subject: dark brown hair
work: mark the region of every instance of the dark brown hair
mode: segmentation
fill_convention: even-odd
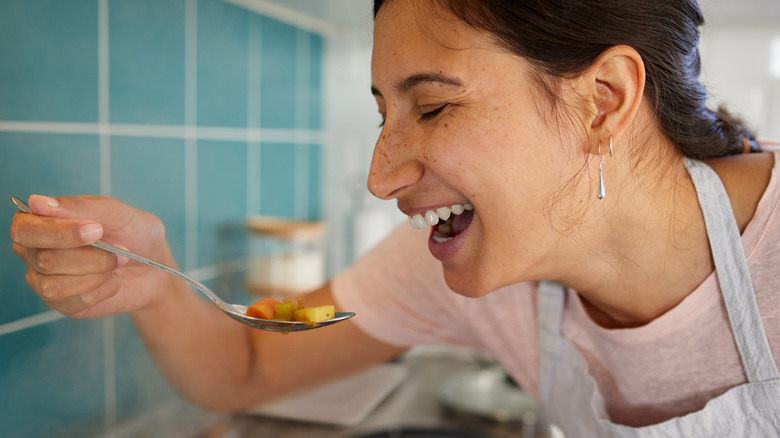
[[[439,0],[439,4],[469,26],[491,33],[501,47],[530,61],[538,70],[549,78],[562,78],[574,76],[585,71],[605,49],[617,45],[627,45],[637,50],[645,63],[646,77],[645,94],[653,108],[663,132],[678,148],[681,154],[690,158],[703,159],[759,150],[753,134],[739,119],[729,114],[725,107],[713,112],[706,107],[707,92],[700,81],[699,28],[705,20],[696,0]],[[374,16],[378,13],[385,0],[374,0]],[[547,91],[554,98],[555,92],[548,86]]]

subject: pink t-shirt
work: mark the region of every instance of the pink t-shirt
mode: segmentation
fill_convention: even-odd
[[[368,334],[387,343],[400,346],[446,344],[469,347],[490,353],[516,381],[538,400],[539,356],[536,286],[531,283],[522,283],[500,289],[482,298],[469,298],[454,293],[445,284],[440,264],[427,250],[427,231],[417,231],[403,225],[365,257],[333,279],[334,296],[339,306],[356,312],[355,323]],[[713,272],[702,284],[674,308],[645,326],[628,329],[606,329],[594,323],[586,313],[576,292],[566,291],[562,328],[564,336],[576,346],[588,362],[590,373],[597,382],[612,421],[633,426],[652,424],[703,408],[708,400],[746,381],[716,276]],[[776,363],[780,363],[780,152],[775,152],[775,164],[770,182],[751,221],[741,236],[764,326]]]

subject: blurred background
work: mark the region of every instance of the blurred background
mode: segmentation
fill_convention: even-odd
[[[246,231],[245,220],[258,214],[325,223],[328,231],[321,243],[327,277],[338,272],[404,219],[391,203],[378,202],[367,193],[364,183],[380,119],[370,90],[371,1],[363,0],[0,0],[0,194],[4,196],[97,194],[111,196],[160,216],[166,225],[168,238],[180,266],[230,301],[252,301],[245,288],[247,258],[254,236]],[[11,437],[62,437],[133,436],[138,426],[170,411],[183,420],[202,415],[178,399],[156,372],[126,316],[94,321],[74,321],[48,310],[25,286],[23,264],[13,255],[7,233],[5,250],[0,252],[0,435]],[[735,112],[743,114],[763,139],[780,140],[780,3],[776,0],[700,0],[707,20],[702,42],[703,75],[714,105],[726,101]],[[15,207],[6,201],[0,202],[0,228],[8,230]]]

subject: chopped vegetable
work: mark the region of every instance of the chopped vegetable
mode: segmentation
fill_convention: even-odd
[[[299,309],[293,312],[294,321],[311,322],[319,322],[328,320],[334,318],[335,312],[335,306],[331,305]]]
[[[290,298],[282,300],[282,302],[275,305],[276,314],[274,318],[275,320],[286,321],[293,321],[293,312],[303,307],[304,298],[300,298],[296,299]]]
[[[276,311],[275,307],[280,301],[274,298],[263,298],[255,303],[248,307],[247,312],[247,316],[263,319],[272,319],[276,316]]]
[[[311,324],[333,319],[335,315],[335,305],[329,305],[307,308],[303,307],[304,298],[289,298],[282,301],[274,298],[264,298],[247,307],[247,316],[263,319],[271,319],[281,321],[297,321]]]

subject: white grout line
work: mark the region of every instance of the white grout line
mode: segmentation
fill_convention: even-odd
[[[98,0],[98,122],[100,169],[100,193],[105,196],[111,196],[111,158],[109,125],[110,125],[109,57],[109,23],[108,0]]]
[[[100,134],[100,125],[95,123],[80,123],[58,122],[37,122],[15,121],[0,121],[0,132],[18,132],[41,133],[76,134],[89,134],[96,135]]]
[[[262,67],[261,63],[262,31],[259,17],[255,17],[249,21],[247,48],[248,53],[247,76],[247,128],[246,132],[247,150],[247,207],[246,216],[260,214],[260,205],[261,181],[260,172],[261,148],[260,143],[263,138],[260,130],[261,106],[261,91]],[[257,137],[251,134],[256,131]]]
[[[325,35],[330,36],[338,33],[338,27],[329,22],[281,5],[265,0],[225,0],[229,2],[260,14],[265,15],[297,27]]]
[[[309,128],[309,102],[310,50],[310,34],[300,29],[296,33],[296,47],[295,80],[296,84],[295,113],[295,128],[300,129]],[[295,180],[294,184],[295,202],[294,209],[295,217],[300,218],[307,216],[307,207],[309,203],[309,192],[308,188],[309,176],[309,147],[304,138],[299,138],[294,149],[295,161],[294,174]]]
[[[197,33],[198,17],[197,0],[187,0],[185,7],[185,88],[184,93],[185,135],[185,255],[184,266],[188,269],[194,268],[198,262],[198,148],[197,139]]]
[[[30,328],[42,325],[65,318],[63,315],[55,311],[50,311],[27,317],[0,325],[0,336],[6,335]]]
[[[213,265],[203,267],[186,271],[187,274],[202,282],[215,279],[222,275],[240,272],[246,267],[246,258],[238,258]],[[47,311],[42,313],[23,318],[0,325],[0,336],[6,335],[27,329],[43,325],[66,318],[65,316],[58,312],[54,311]],[[111,317],[107,317],[103,320],[109,320],[114,319]],[[109,329],[113,332],[113,324]],[[113,351],[114,346],[110,346]]]
[[[109,80],[110,76],[109,39],[109,7],[108,0],[98,0],[98,121],[100,173],[100,193],[105,196],[110,196],[112,192],[111,170],[110,123],[110,100]],[[107,317],[102,320],[103,342],[104,398],[105,411],[104,422],[106,431],[113,430],[117,422],[118,412],[116,390],[116,350],[115,317]]]
[[[0,132],[101,135],[131,137],[168,138],[244,142],[248,141],[257,142],[270,142],[288,144],[304,141],[309,142],[321,142],[325,134],[323,130],[308,130],[261,128],[203,127],[191,127],[172,125],[151,125],[117,124],[50,122],[0,121]]]
[[[105,421],[106,430],[113,430],[117,423],[118,411],[117,405],[116,384],[117,379],[116,374],[116,347],[115,324],[115,317],[111,316],[102,318],[104,358],[104,385]]]

